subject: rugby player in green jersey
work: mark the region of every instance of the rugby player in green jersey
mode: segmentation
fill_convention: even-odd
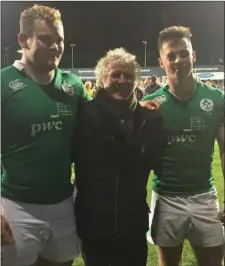
[[[154,175],[151,207],[152,213],[150,217],[151,238],[157,246],[160,266],[178,266],[181,257],[184,239],[188,239],[193,248],[199,266],[223,266],[223,230],[220,218],[224,211],[220,212],[212,172],[212,163],[215,139],[218,141],[220,151],[223,174],[224,150],[224,97],[221,91],[196,80],[193,73],[193,65],[196,59],[196,54],[192,47],[190,29],[180,26],[174,26],[164,29],[159,33],[158,46],[160,57],[159,61],[160,65],[166,72],[168,84],[151,95],[146,96],[144,100],[154,100],[161,104],[160,110],[162,114],[164,127],[167,131],[168,145],[162,160],[161,170]]]
[[[64,32],[60,12],[52,8],[36,5],[22,12],[20,20],[20,32],[18,36],[19,43],[22,49],[22,59],[1,71],[2,84],[1,88],[2,112],[2,166],[3,170],[1,187],[2,199],[1,227],[2,253],[2,266],[29,266],[35,263],[39,266],[71,266],[73,260],[79,253],[79,242],[76,231],[73,198],[72,200],[73,187],[70,181],[71,173],[71,141],[73,134],[80,100],[90,100],[84,89],[81,80],[73,74],[63,72],[58,68],[64,49]]]

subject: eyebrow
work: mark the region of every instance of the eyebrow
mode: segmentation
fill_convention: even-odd
[[[50,34],[41,34],[37,36],[40,37],[47,37],[51,38],[54,36]],[[64,40],[64,37],[60,35],[59,35],[55,38],[57,39]]]
[[[185,48],[180,50],[177,52],[188,51],[188,50],[189,49]],[[170,51],[172,52],[167,53],[167,55],[175,53],[178,53],[174,51]]]

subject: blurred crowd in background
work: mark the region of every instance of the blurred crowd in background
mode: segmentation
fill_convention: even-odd
[[[165,77],[158,77],[154,75],[150,76],[145,79],[135,83],[135,89],[136,95],[138,100],[140,100],[145,96],[153,93],[160,88],[165,86],[167,82]],[[96,94],[97,90],[95,83],[95,81],[83,81],[84,83],[84,87],[90,97],[94,98]],[[224,91],[224,81],[222,80],[203,80],[201,81],[211,86],[219,89]]]

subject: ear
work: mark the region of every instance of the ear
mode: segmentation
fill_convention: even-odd
[[[196,51],[193,51],[192,54],[193,59],[193,63],[197,62],[196,61]]]
[[[160,57],[158,60],[159,64],[159,65],[163,70],[164,68],[164,66],[162,61]]]
[[[18,36],[18,41],[22,49],[29,49],[28,40],[29,39],[27,35],[22,33],[19,33]]]

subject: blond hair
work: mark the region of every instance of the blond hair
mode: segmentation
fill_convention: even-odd
[[[48,20],[49,21],[55,24],[61,23],[61,15],[59,10],[46,6],[39,5],[35,4],[33,7],[26,9],[21,13],[20,20],[20,32],[28,35],[32,34],[33,30],[33,24],[36,19]]]
[[[117,48],[113,50],[109,50],[104,57],[103,57],[99,60],[95,69],[96,85],[98,87],[103,87],[102,80],[103,78],[107,76],[108,72],[108,68],[109,64],[115,63],[119,65],[124,66],[130,67],[133,71],[135,76],[135,81],[140,79],[140,66],[136,60],[136,56],[128,52],[123,48]]]
[[[192,34],[190,30],[190,28],[182,26],[173,26],[166,28],[159,32],[158,39],[158,50],[160,50],[161,49],[163,44],[168,41],[179,38],[186,38],[191,41]]]

